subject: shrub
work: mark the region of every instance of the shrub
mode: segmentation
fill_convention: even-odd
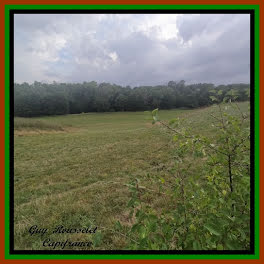
[[[183,127],[179,119],[171,120],[168,124],[158,119],[158,108],[152,111],[153,123],[159,122],[164,127],[172,132],[175,145],[173,154],[174,166],[170,168],[171,178],[166,180],[161,177],[154,180],[159,187],[158,195],[163,195],[168,203],[172,205],[168,210],[162,208],[158,211],[142,199],[143,194],[149,191],[147,186],[140,186],[140,182],[137,178],[130,182],[131,199],[127,205],[131,210],[131,214],[135,219],[133,224],[126,233],[130,240],[129,249],[204,250],[244,250],[250,248],[250,137],[249,116],[243,113],[237,104],[229,99],[229,104],[218,101],[218,115],[212,115],[214,121],[212,125],[216,130],[215,136],[212,140],[204,136],[193,135],[187,128]],[[229,106],[238,112],[232,115],[226,111]],[[199,169],[190,170],[194,163],[200,163]],[[212,100],[217,101],[217,95],[213,95]]]

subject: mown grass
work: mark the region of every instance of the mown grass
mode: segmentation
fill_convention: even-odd
[[[53,234],[42,237],[38,235],[30,235],[28,231],[31,226],[36,225],[40,228],[47,228],[51,230],[61,224],[67,227],[81,227],[88,226],[92,223],[101,231],[103,236],[101,244],[81,249],[125,249],[129,241],[124,235],[114,231],[114,225],[117,220],[122,224],[128,225],[132,222],[127,205],[130,195],[126,184],[132,179],[137,178],[141,180],[142,184],[155,190],[155,186],[151,186],[150,177],[166,177],[172,164],[171,156],[173,148],[170,133],[158,125],[152,125],[144,112],[125,112],[121,113],[93,113],[85,114],[35,118],[15,118],[14,158],[15,186],[15,249],[51,249],[42,246],[42,241],[48,237],[54,241],[61,241],[67,239],[74,241],[89,241],[94,235],[80,234]],[[161,120],[169,120],[178,116],[193,132],[213,137],[216,129],[212,126],[213,118],[209,115],[216,112],[216,106],[193,110],[164,110],[159,113]],[[157,209],[169,206],[163,198],[154,192],[144,197]],[[243,112],[248,112],[248,103],[239,103]],[[19,130],[26,130],[28,133],[16,134]],[[193,171],[200,164],[194,164]],[[40,133],[30,133],[36,129]],[[227,111],[236,111],[231,108]],[[51,133],[45,133],[48,129]]]
[[[17,130],[21,131],[22,130],[57,130],[62,131],[63,129],[62,127],[56,124],[43,121],[44,120],[38,120],[29,118],[25,118],[17,117],[15,119],[14,125],[14,129]]]

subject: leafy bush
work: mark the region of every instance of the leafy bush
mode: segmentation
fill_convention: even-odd
[[[177,118],[166,123],[158,119],[158,108],[152,111],[153,123],[158,123],[173,133],[173,140],[175,145],[173,156],[174,166],[170,168],[171,177],[167,179],[162,178],[152,179],[159,188],[157,195],[162,195],[170,206],[157,210],[150,204],[142,199],[143,195],[150,191],[147,186],[140,186],[140,179],[132,179],[128,185],[131,192],[131,199],[127,205],[131,210],[131,215],[134,219],[132,227],[122,227],[126,232],[130,240],[128,249],[191,250],[222,250],[249,249],[250,243],[250,137],[249,116],[242,112],[234,100],[236,95],[231,92],[227,97],[221,98],[222,92],[213,91],[212,100],[218,102],[218,115],[211,115],[214,120],[212,126],[216,129],[215,138],[210,138],[193,134],[188,129],[182,126],[181,121]],[[226,111],[229,106],[236,110],[236,114],[231,114]],[[199,169],[191,170],[194,164],[199,164]],[[229,102],[228,104],[220,102],[223,100]]]

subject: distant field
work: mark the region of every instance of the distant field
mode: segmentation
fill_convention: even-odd
[[[67,227],[81,227],[93,223],[102,234],[102,243],[84,249],[125,249],[129,241],[126,237],[113,230],[114,223],[119,220],[121,224],[130,224],[129,211],[126,206],[130,198],[130,194],[126,185],[130,180],[136,177],[142,180],[145,185],[149,185],[148,175],[161,175],[165,178],[168,173],[165,168],[171,167],[171,153],[173,146],[171,139],[171,134],[159,125],[152,125],[145,112],[119,112],[117,113],[94,113],[59,116],[49,116],[37,118],[15,118],[14,159],[15,183],[15,249],[46,249],[42,247],[43,236],[30,236],[28,230],[31,226],[36,225],[51,229],[58,225],[62,224]],[[213,138],[216,129],[210,125],[213,119],[209,114],[215,112],[215,106],[193,110],[160,110],[160,118],[165,121],[178,117],[195,133],[203,134]],[[77,241],[85,241],[90,237],[81,233],[68,235],[64,234],[54,234],[49,237],[55,241],[60,241],[67,238]],[[168,206],[162,198],[154,193],[146,197],[155,208]],[[247,113],[249,103],[238,103],[243,111]],[[200,164],[195,164],[191,170],[195,170]]]

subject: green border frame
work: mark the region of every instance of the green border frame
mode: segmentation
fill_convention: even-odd
[[[259,187],[259,116],[259,5],[5,5],[5,243],[5,259],[59,259],[86,260],[93,259],[174,259],[178,260],[187,259],[191,260],[200,259],[219,259],[223,260],[234,259],[259,259]],[[209,254],[167,255],[162,254],[158,255],[142,255],[138,254],[124,255],[107,255],[109,254],[99,255],[94,254],[88,255],[87,254],[81,255],[65,255],[67,254],[55,255],[37,254],[31,255],[27,254],[19,255],[10,254],[9,251],[9,226],[9,189],[10,185],[9,178],[10,168],[9,170],[10,158],[10,153],[9,149],[10,137],[9,130],[10,126],[9,121],[10,114],[9,109],[9,89],[10,85],[9,78],[10,77],[9,72],[10,61],[9,56],[9,44],[10,40],[9,35],[9,11],[13,9],[17,9],[21,10],[26,9],[38,10],[43,9],[52,9],[56,10],[60,9],[69,10],[79,9],[88,10],[98,9],[102,10],[113,9],[134,9],[139,10],[146,9],[151,10],[160,9],[158,10],[169,9],[173,10],[182,9],[188,10],[189,9],[215,9],[238,10],[250,9],[255,11],[255,35],[255,71],[254,73],[255,81],[254,85],[255,89],[255,96],[254,100],[255,106],[255,114],[254,119],[255,129],[255,133],[254,137],[255,141],[255,162],[254,166],[255,170],[255,240],[255,254],[245,255],[229,255],[225,254],[219,255]]]

